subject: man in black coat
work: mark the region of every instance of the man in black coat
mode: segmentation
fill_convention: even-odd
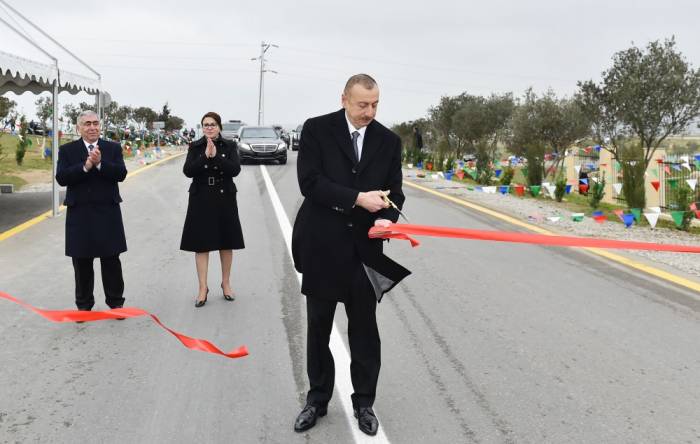
[[[380,367],[380,340],[375,316],[377,301],[410,272],[384,255],[382,251],[382,240],[368,238],[369,227],[397,221],[399,214],[384,201],[386,195],[400,208],[403,204],[400,138],[375,120],[379,94],[377,83],[367,74],[357,74],[348,80],[342,96],[343,110],[307,120],[302,130],[297,166],[299,186],[305,199],[295,221],[292,240],[292,251],[296,269],[303,275],[301,292],[307,296],[307,369],[310,385],[305,407],[295,421],[295,431],[302,432],[314,426],[318,417],[325,415],[334,387],[334,364],[329,344],[336,304],[343,301],[348,319],[348,332],[351,358],[352,400],[359,427],[365,434],[376,435],[378,428],[378,421],[372,409]]]
[[[81,310],[90,311],[94,305],[94,280],[93,259],[100,257],[102,280],[107,305],[111,308],[121,308],[124,303],[124,285],[119,254],[127,250],[120,206],[121,199],[118,184],[126,178],[127,172],[119,144],[100,139],[100,121],[95,111],[82,111],[77,120],[77,128],[82,138],[60,147],[56,178],[59,185],[67,187],[64,203],[67,207],[65,255],[72,257],[76,287],[75,291],[77,308]]]

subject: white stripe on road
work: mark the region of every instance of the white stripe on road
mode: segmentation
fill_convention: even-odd
[[[350,375],[350,359],[347,349],[340,336],[337,327],[334,323],[330,339],[330,347],[335,363],[335,387],[349,425],[356,443],[389,443],[381,425],[376,436],[371,437],[361,432],[353,415],[351,396],[353,392]],[[262,175],[281,230],[286,244],[290,260],[292,260],[291,241],[292,227],[265,166],[260,165]],[[301,274],[296,273],[300,286],[301,284]]]

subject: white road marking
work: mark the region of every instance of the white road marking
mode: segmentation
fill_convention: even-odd
[[[376,436],[370,437],[359,430],[356,420],[353,415],[351,396],[353,389],[350,376],[350,357],[347,349],[338,332],[335,322],[330,339],[330,347],[335,363],[335,389],[337,393],[336,398],[340,398],[343,409],[356,443],[370,443],[377,444],[389,443],[381,425]],[[292,259],[291,243],[292,229],[291,224],[265,166],[260,164],[261,172],[273,207],[286,244],[290,260]],[[301,274],[296,273],[299,284],[301,286]],[[375,414],[379,417],[375,409]]]

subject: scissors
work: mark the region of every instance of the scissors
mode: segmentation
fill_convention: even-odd
[[[411,223],[408,219],[404,214],[397,206],[394,202],[390,200],[388,196],[389,192],[389,191],[385,192],[382,192],[382,197],[385,203],[386,203],[396,210],[403,219],[408,223]]]

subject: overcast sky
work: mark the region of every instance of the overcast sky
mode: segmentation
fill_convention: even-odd
[[[309,0],[285,1],[175,1],[123,0],[115,2],[36,0],[31,1],[7,0],[10,4],[100,72],[106,89],[118,103],[160,109],[165,102],[192,127],[206,111],[217,111],[225,118],[257,123],[259,64],[249,59],[259,56],[261,40],[279,45],[266,53],[268,68],[279,72],[265,74],[265,124],[280,123],[292,127],[307,118],[339,109],[342,88],[349,75],[365,71],[377,80],[381,91],[378,120],[388,125],[422,117],[443,95],[504,93],[510,91],[520,96],[529,85],[540,93],[550,87],[561,95],[572,95],[578,80],[600,79],[600,73],[609,67],[614,52],[675,35],[678,48],[695,68],[700,66],[700,1],[644,0],[567,1],[563,0],[499,1],[398,1],[342,2]],[[48,59],[0,25],[0,50],[49,63]],[[37,41],[59,56],[62,67],[82,74],[87,72],[24,25]],[[33,114],[35,95],[9,96],[27,113]],[[89,96],[61,94],[60,103],[89,100]],[[0,15],[8,16],[0,4]]]

